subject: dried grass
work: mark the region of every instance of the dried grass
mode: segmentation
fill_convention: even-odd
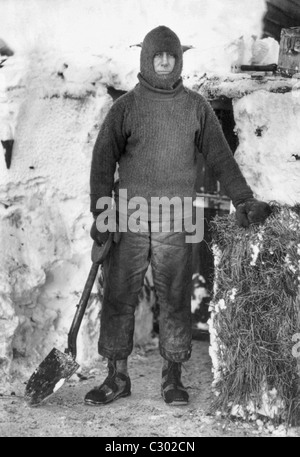
[[[252,226],[248,229],[240,228],[236,225],[234,214],[224,217],[216,217],[212,223],[212,240],[222,253],[215,272],[216,288],[212,308],[214,327],[217,333],[218,343],[218,356],[222,367],[219,380],[216,385],[217,396],[212,407],[213,411],[219,410],[229,415],[233,404],[247,406],[251,400],[257,409],[261,404],[262,386],[266,385],[269,390],[276,389],[278,397],[284,400],[285,413],[279,417],[274,417],[275,421],[297,422],[299,418],[299,370],[296,357],[292,354],[293,341],[292,336],[300,331],[299,321],[300,309],[299,287],[300,279],[299,263],[300,255],[300,204],[292,207],[271,203],[273,213],[262,226]],[[214,315],[214,308],[221,298],[225,300],[226,307]],[[256,261],[253,260],[255,244],[259,250]],[[235,288],[236,292],[234,299],[230,298]]]

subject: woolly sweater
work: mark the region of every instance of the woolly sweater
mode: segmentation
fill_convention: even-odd
[[[208,102],[199,94],[184,87],[181,80],[174,90],[166,90],[154,88],[139,75],[139,82],[134,89],[125,94],[115,101],[103,122],[94,147],[91,167],[90,186],[91,211],[97,214],[96,202],[101,197],[111,197],[114,184],[114,176],[117,162],[119,166],[119,188],[127,190],[128,200],[136,196],[143,197],[149,202],[152,197],[195,197],[195,186],[197,167],[197,155],[201,153],[235,206],[246,199],[254,197],[242,174],[225,138],[218,120]]]

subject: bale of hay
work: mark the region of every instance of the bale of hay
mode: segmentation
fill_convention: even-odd
[[[212,223],[213,250],[215,255],[215,277],[214,296],[210,306],[211,316],[209,321],[210,333],[210,354],[212,359],[214,376],[213,387],[215,395],[212,407],[213,412],[220,411],[224,414],[255,420],[261,415],[276,423],[299,423],[300,386],[300,344],[296,342],[300,337],[300,205],[292,207],[271,203],[272,213],[263,225],[240,229],[235,222],[235,215],[216,217]]]

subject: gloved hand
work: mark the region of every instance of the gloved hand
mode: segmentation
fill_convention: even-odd
[[[265,202],[253,198],[237,205],[236,210],[236,221],[238,226],[243,227],[249,227],[249,225],[263,223],[266,219],[272,212],[271,207]]]
[[[101,246],[105,244],[109,237],[109,233],[108,231],[104,232],[100,232],[97,228],[96,223],[96,219],[94,219],[94,221],[91,227],[90,231],[90,235],[93,240],[97,243],[97,245]]]

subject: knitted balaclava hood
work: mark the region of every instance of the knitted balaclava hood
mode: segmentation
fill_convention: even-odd
[[[183,54],[181,44],[179,38],[172,30],[165,26],[159,26],[148,33],[143,40],[140,61],[140,71],[143,78],[153,87],[161,89],[172,89],[176,83],[180,79],[183,63]],[[175,65],[173,70],[169,75],[160,76],[155,72],[153,63],[154,55],[159,52],[167,52],[173,54],[175,57]]]

